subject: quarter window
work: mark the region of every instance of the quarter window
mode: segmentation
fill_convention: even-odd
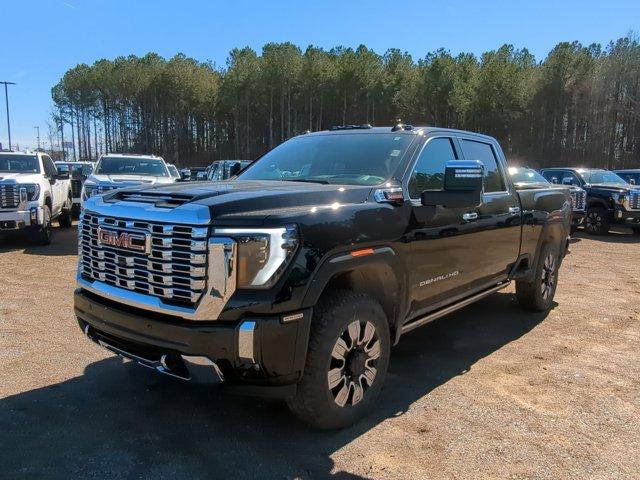
[[[439,137],[429,140],[421,152],[414,169],[410,178],[408,187],[410,198],[418,199],[424,190],[441,189],[444,187],[444,175],[446,163],[451,160],[457,159],[456,153],[450,138]]]
[[[490,144],[466,139],[462,139],[462,148],[466,159],[471,160],[480,160],[484,165],[484,192],[487,193],[505,191],[504,180],[497,162],[496,156],[493,148]]]

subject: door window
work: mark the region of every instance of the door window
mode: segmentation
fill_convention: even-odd
[[[46,156],[42,156],[43,165],[44,167],[45,175],[50,178],[54,178],[57,174],[57,170],[54,163],[53,162],[50,157]]]
[[[418,199],[423,191],[434,189],[442,189],[444,186],[444,176],[446,163],[451,160],[457,160],[457,156],[451,139],[444,137],[437,137],[429,140],[421,152],[410,178],[408,187],[410,198],[414,199]]]
[[[498,192],[502,192],[506,190],[502,173],[498,165],[497,159],[493,148],[491,144],[466,139],[462,139],[462,148],[465,158],[469,160],[480,160],[484,165],[484,193]]]

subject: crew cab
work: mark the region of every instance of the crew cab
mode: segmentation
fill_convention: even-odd
[[[52,220],[57,220],[61,227],[66,228],[72,226],[72,195],[68,172],[59,172],[49,155],[39,152],[0,152],[0,234],[24,231],[38,243],[43,245],[50,244],[52,237]]]
[[[603,235],[609,232],[612,225],[621,225],[631,228],[636,234],[640,234],[640,188],[629,184],[614,172],[602,169],[570,168],[545,168],[540,171],[543,176],[553,183],[582,187],[587,193],[587,212],[585,226],[586,231],[595,235]]]
[[[79,214],[82,202],[82,188],[84,183],[88,176],[92,174],[95,167],[94,162],[67,162],[57,161],[55,164],[59,172],[68,172],[70,176],[71,189],[72,193],[73,211],[74,216]]]
[[[171,175],[164,160],[160,157],[152,155],[122,154],[110,153],[100,157],[93,172],[86,180],[83,186],[81,198],[83,202],[91,196],[104,193],[108,191],[130,186],[165,184],[174,183],[177,179]]]
[[[545,188],[551,188],[553,184],[535,170],[527,167],[520,167],[510,166],[508,171],[517,190]],[[560,186],[560,188],[568,188],[571,196],[572,212],[572,217],[571,232],[572,235],[583,222],[586,215],[586,191],[579,187],[572,185]]]
[[[114,352],[159,372],[187,380],[220,382],[238,392],[284,398],[295,415],[317,428],[339,428],[353,423],[374,406],[386,375],[392,345],[414,329],[501,290],[515,282],[516,296],[523,308],[542,312],[552,308],[560,266],[568,246],[571,206],[568,189],[555,188],[517,191],[508,175],[503,152],[494,138],[469,132],[404,125],[386,127],[340,126],[328,131],[303,134],[279,145],[231,180],[122,189],[89,199],[85,204],[80,229],[75,312],[81,329],[89,339]]]

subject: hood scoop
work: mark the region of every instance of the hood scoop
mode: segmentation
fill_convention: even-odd
[[[172,193],[148,191],[138,191],[118,190],[111,194],[104,196],[105,203],[114,203],[122,201],[138,203],[151,204],[158,208],[166,208],[171,209],[179,206],[191,201],[194,197],[193,195],[181,193]]]

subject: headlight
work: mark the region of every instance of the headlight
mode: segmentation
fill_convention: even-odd
[[[276,283],[293,256],[298,245],[298,234],[295,226],[273,228],[223,228],[215,230],[215,236],[231,236],[237,243],[237,284],[239,288],[269,288]]]
[[[40,190],[40,186],[37,184],[21,184],[20,187],[26,189],[27,199],[29,201],[37,200],[39,198]]]
[[[96,194],[98,190],[98,186],[93,184],[89,184],[85,183],[83,186],[82,194],[82,198],[85,200]]]
[[[613,194],[612,196],[616,203],[617,203],[620,205],[624,205],[627,199],[626,195],[623,193],[619,193],[617,194]]]

